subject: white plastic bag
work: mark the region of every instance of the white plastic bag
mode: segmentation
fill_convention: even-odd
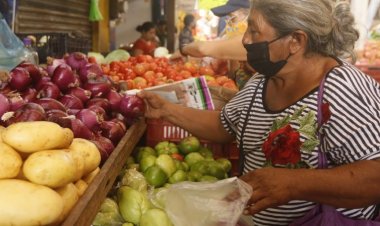
[[[235,226],[239,219],[248,201],[252,194],[252,190],[251,186],[235,177],[215,182],[184,182],[172,185],[162,193],[160,191],[160,199],[163,200],[165,210],[172,222],[176,226]]]

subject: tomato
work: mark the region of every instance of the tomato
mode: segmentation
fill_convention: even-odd
[[[179,75],[183,77],[184,79],[188,79],[188,78],[192,77],[192,75],[189,71],[185,70],[181,70],[183,71],[180,71]]]
[[[213,68],[206,66],[202,66],[204,67],[200,67],[199,72],[201,75],[211,75],[211,76],[215,75],[215,72],[211,69]]]
[[[156,70],[158,67],[156,63],[149,63],[149,70],[156,71]]]
[[[153,186],[157,188],[157,187],[161,187],[163,185],[167,182],[168,178],[167,174],[158,166],[156,165],[154,165],[150,167],[144,172],[144,176],[148,183]]]
[[[216,78],[216,82],[220,85],[222,85],[230,79],[226,76],[219,76],[217,77]]]
[[[135,86],[135,88],[139,89],[143,89],[147,87],[148,83],[147,80],[142,77],[135,77],[137,78],[133,79]]]
[[[182,76],[178,75],[176,76],[175,76],[174,80],[176,81],[180,81],[184,79]]]
[[[238,91],[238,88],[233,80],[229,80],[222,85],[222,86],[229,89],[233,90]]]
[[[189,136],[181,140],[178,146],[179,150],[182,154],[187,154],[189,153],[198,151],[200,147],[200,142],[197,138],[193,136]]]
[[[198,70],[194,64],[190,62],[187,62],[185,63],[183,68],[188,71],[192,74],[194,74],[198,72]]]
[[[184,159],[182,155],[178,153],[174,153],[170,155],[172,156],[171,157],[174,159],[176,159],[180,161],[184,161],[182,160]]]
[[[126,80],[127,86],[127,90],[130,90],[135,89],[135,83],[132,79],[128,79]]]
[[[138,76],[143,76],[146,71],[146,69],[144,65],[142,64],[136,64],[133,68],[133,70],[136,74]]]
[[[146,71],[143,76],[147,81],[149,83],[153,83],[155,79],[155,75],[154,71]]]
[[[96,65],[97,62],[95,57],[91,56],[92,57],[88,57],[88,62],[91,63],[95,63]]]

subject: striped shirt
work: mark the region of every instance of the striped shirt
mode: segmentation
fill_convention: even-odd
[[[323,101],[330,104],[331,117],[327,123],[323,125],[322,130],[324,137],[321,143],[322,150],[327,154],[329,167],[352,163],[356,161],[380,158],[380,84],[348,63],[344,62],[330,71],[326,78],[323,97]],[[317,115],[317,98],[318,88],[311,91],[292,105],[281,111],[275,112],[267,110],[263,98],[267,80],[258,78],[251,79],[247,84],[224,108],[221,113],[221,121],[227,131],[236,136],[238,144],[243,140],[243,148],[245,152],[244,173],[261,168],[266,159],[261,149],[263,143],[267,137],[273,122],[278,117],[283,117],[287,114],[291,115],[297,109],[305,105]],[[293,200],[287,204],[274,208],[269,208],[253,216],[253,222],[257,225],[286,225],[307,213],[315,204],[307,201]],[[374,216],[375,205],[366,208],[354,209],[338,209],[342,214],[355,219],[370,219]],[[310,153],[302,152],[301,159],[316,168],[318,164],[318,147]],[[248,112],[249,113],[247,126],[243,136],[241,136],[241,131]],[[257,92],[251,109],[248,109],[256,88]],[[298,125],[295,121],[290,123],[293,128],[298,129]],[[301,134],[301,143],[307,138]]]

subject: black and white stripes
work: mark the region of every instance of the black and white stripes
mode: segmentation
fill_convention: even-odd
[[[332,115],[330,119],[322,129],[324,136],[321,149],[327,153],[329,160],[329,167],[352,163],[354,161],[380,158],[380,84],[351,65],[345,62],[333,69],[327,76],[323,98],[324,102],[329,102]],[[317,115],[317,88],[292,105],[280,112],[271,112],[266,109],[263,100],[263,93],[265,93],[265,80],[261,80],[259,76],[248,83],[245,88],[241,91],[226,105],[221,114],[222,123],[227,131],[236,135],[238,144],[243,140],[243,147],[246,154],[244,172],[261,168],[265,160],[261,147],[267,136],[274,119],[292,113],[297,109],[305,105]],[[315,205],[305,201],[293,201],[285,205],[263,211],[253,217],[254,225],[286,225],[303,215]],[[374,210],[374,206],[360,209],[339,209],[344,215],[354,218],[368,219],[372,217]],[[310,153],[302,153],[302,159],[315,168],[318,160],[317,149]],[[248,122],[245,133],[241,137],[241,129],[248,113]],[[257,86],[258,88],[253,107],[248,109],[251,100]],[[291,122],[293,128],[298,128],[297,123]],[[301,142],[306,139],[301,134]]]

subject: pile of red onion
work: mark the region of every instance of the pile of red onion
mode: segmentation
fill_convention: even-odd
[[[106,160],[125,133],[128,127],[137,117],[141,116],[144,110],[144,103],[138,96],[127,96],[119,93],[118,87],[111,83],[108,77],[103,76],[101,68],[97,64],[89,63],[87,58],[83,53],[74,52],[61,59],[48,58],[47,68],[43,68],[26,62],[21,64],[10,72],[9,79],[0,81],[0,110],[1,124],[7,126],[13,123],[24,121],[35,121],[48,120],[59,124],[63,127],[72,129],[74,137],[92,140],[98,147],[102,156],[102,163]]]

